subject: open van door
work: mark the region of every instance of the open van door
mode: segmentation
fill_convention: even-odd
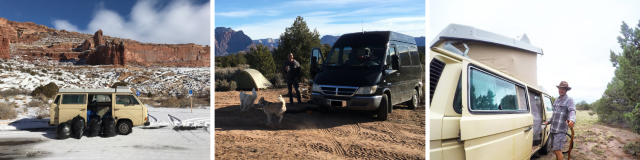
[[[313,80],[320,70],[324,61],[324,60],[321,49],[318,47],[314,47],[313,49],[312,47],[312,52],[310,60],[310,69],[311,77]]]
[[[463,99],[468,101],[463,101],[462,117],[460,120],[460,141],[464,141],[464,147],[466,159],[496,159],[497,156],[501,159],[527,159],[532,151],[533,135],[533,118],[528,105],[526,86],[520,83],[503,76],[497,71],[485,66],[475,65],[470,65],[468,61],[463,61],[463,67],[462,78],[466,84],[463,83],[462,87]]]

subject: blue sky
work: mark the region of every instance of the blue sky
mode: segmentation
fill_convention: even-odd
[[[65,1],[0,1],[0,16],[11,21],[26,22],[32,22],[53,28],[92,34],[100,28],[106,35],[137,40],[142,42],[161,43],[193,43],[205,45],[209,45],[210,15],[210,4],[208,0],[165,0],[151,1],[145,0],[133,1],[96,1],[69,0]]]
[[[341,35],[346,33],[359,32],[363,29],[363,23],[365,31],[384,30],[391,30],[410,35],[416,37],[425,36],[425,0],[399,0],[395,1],[381,0],[293,0],[285,1],[263,0],[219,0],[215,2],[215,27],[230,27],[236,31],[243,30],[251,39],[278,38],[280,34],[284,32],[286,27],[290,27],[298,15],[302,16],[311,30],[317,29],[321,35]]]

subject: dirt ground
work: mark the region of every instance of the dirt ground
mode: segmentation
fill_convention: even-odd
[[[425,159],[425,104],[420,105],[416,110],[409,110],[406,105],[395,105],[388,121],[377,121],[374,114],[369,112],[342,110],[332,110],[327,115],[313,110],[309,115],[304,108],[317,109],[315,105],[306,103],[287,106],[287,110],[293,113],[286,113],[282,124],[277,124],[278,116],[272,116],[274,125],[264,125],[267,121],[266,115],[258,104],[249,111],[241,113],[239,109],[239,91],[215,92],[215,159],[222,159]],[[271,89],[257,91],[258,97],[263,97],[270,102],[277,102],[278,95],[282,95],[288,103],[287,89]],[[309,101],[308,97],[303,99],[304,102]]]
[[[640,141],[640,135],[629,130],[631,129],[612,126],[597,122],[597,114],[589,115],[590,110],[577,112],[576,123],[574,129],[574,147],[571,153],[572,159],[580,160],[583,159],[625,159],[640,159],[640,157],[634,157],[624,152],[623,147],[625,144],[636,141]],[[537,159],[544,160],[555,160],[555,156],[552,152],[546,155],[542,155]],[[565,160],[568,154],[564,154]],[[564,147],[568,147],[567,143]]]

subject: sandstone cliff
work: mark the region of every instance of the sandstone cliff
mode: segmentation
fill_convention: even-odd
[[[256,44],[246,35],[245,35],[243,31],[235,31],[230,28],[218,27],[215,30],[215,45],[216,49],[215,52],[215,56],[224,56],[229,54],[236,53],[242,51],[247,52],[251,47],[255,47]]]

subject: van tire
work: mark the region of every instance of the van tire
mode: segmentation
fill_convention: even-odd
[[[117,125],[116,126],[116,130],[118,134],[123,135],[127,135],[131,133],[132,131],[132,124],[131,126],[130,122],[126,121],[119,121]]]
[[[553,138],[550,133],[546,143],[545,144],[540,150],[539,153],[543,155],[545,155],[553,151],[552,146]]]
[[[418,104],[418,94],[417,90],[414,90],[414,93],[410,101],[407,101],[406,103],[409,109],[413,109],[412,110],[416,108]]]
[[[388,99],[386,94],[383,94],[381,99],[380,104],[378,108],[378,112],[377,116],[378,120],[384,121],[388,119],[388,107],[389,109]]]

